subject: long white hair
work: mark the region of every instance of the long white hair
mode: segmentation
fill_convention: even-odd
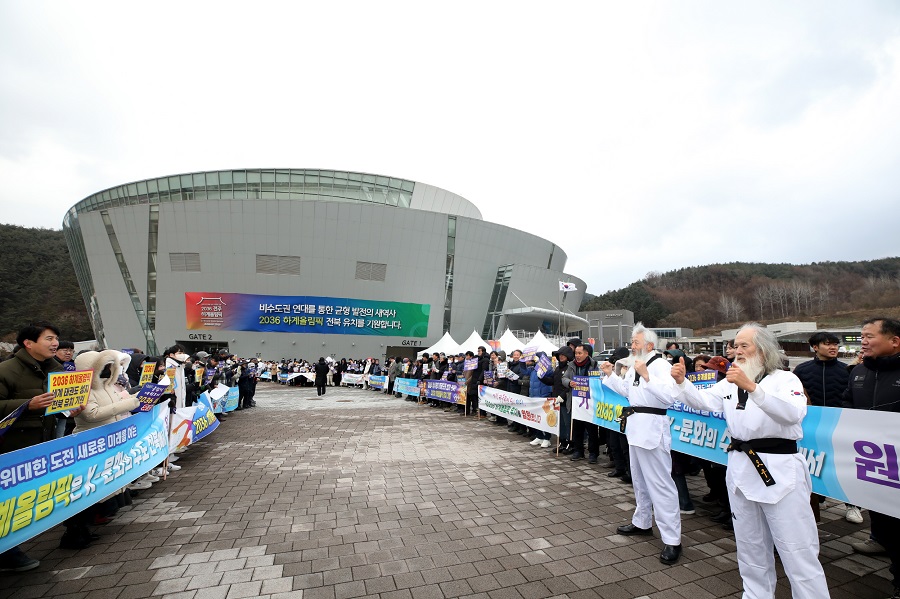
[[[655,332],[645,327],[641,322],[637,322],[632,329],[632,337],[638,334],[643,334],[645,344],[652,344],[654,349],[658,349],[658,337]]]
[[[738,333],[745,330],[750,330],[754,331],[753,342],[760,356],[764,374],[768,374],[781,368],[781,363],[780,346],[775,335],[769,330],[755,322],[745,323],[739,330]]]

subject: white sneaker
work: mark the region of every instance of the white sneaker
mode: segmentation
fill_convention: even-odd
[[[496,422],[496,417],[495,415],[491,415],[488,417],[488,421],[491,422]]]
[[[170,463],[178,461],[180,458],[179,456],[174,454],[170,454],[168,459]]]
[[[845,517],[846,521],[856,524],[863,524],[863,518],[859,507],[852,505],[848,505]]]
[[[165,469],[161,467],[151,469],[150,474],[157,477],[160,477],[166,474]]]
[[[148,482],[138,480],[126,486],[130,490],[143,490],[150,489],[152,485]]]
[[[168,470],[171,471],[177,471],[182,469],[182,467],[175,464],[170,464],[172,463],[168,464]]]
[[[159,482],[160,478],[151,474],[148,473],[140,479],[138,480],[141,480],[152,483]]]
[[[529,445],[533,446],[537,446],[540,445],[542,440],[538,438],[536,438],[530,442]]]
[[[541,448],[548,448],[551,446],[551,442],[548,440],[543,440],[540,445]]]

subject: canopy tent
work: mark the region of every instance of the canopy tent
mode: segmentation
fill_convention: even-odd
[[[525,347],[537,347],[537,351],[543,351],[549,355],[559,348],[553,344],[545,337],[541,331],[538,331],[531,340],[525,343]]]
[[[449,332],[445,332],[441,339],[429,348],[419,351],[418,354],[427,353],[430,355],[434,353],[443,353],[447,355],[455,355],[461,352],[460,345],[454,341]]]
[[[500,347],[508,356],[515,350],[521,350],[526,346],[507,328],[503,335],[499,339]]]
[[[477,349],[480,345],[489,350],[490,346],[474,329],[473,333],[463,342],[459,344],[459,351],[464,352],[471,351],[477,354]]]

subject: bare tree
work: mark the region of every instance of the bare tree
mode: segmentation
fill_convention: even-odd
[[[818,286],[818,309],[819,313],[824,313],[827,309],[830,300],[831,290],[831,286],[827,281]]]
[[[769,294],[766,286],[758,286],[753,291],[753,297],[756,303],[758,309],[759,317],[761,320],[765,318],[765,308],[769,301]]]

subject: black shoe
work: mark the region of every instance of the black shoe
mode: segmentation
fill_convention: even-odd
[[[616,466],[615,462],[613,461],[609,461],[602,466],[605,468],[615,468]]]
[[[730,518],[728,521],[722,524],[722,529],[733,532],[734,530],[733,524]]]
[[[90,535],[84,535],[76,534],[70,535],[66,532],[61,538],[59,546],[60,549],[79,550],[86,548],[89,546],[92,540]]]
[[[632,484],[632,478],[630,474],[626,472],[621,478],[621,482],[628,484]]]
[[[619,526],[616,530],[618,534],[628,536],[635,536],[639,535],[644,536],[652,536],[652,528],[645,529],[637,527],[631,523]]]
[[[29,557],[17,547],[7,551],[0,564],[0,572],[24,572],[39,567],[40,562]]]
[[[608,473],[606,477],[615,478],[620,478],[624,476],[625,472],[615,470]]]
[[[588,463],[591,464],[597,464],[598,460],[598,456],[596,455],[591,454],[588,459]]]
[[[701,502],[708,504],[716,503],[717,502],[717,498],[715,497],[713,493],[708,493],[701,498]]]
[[[680,543],[679,545],[666,545],[660,555],[660,560],[662,563],[670,565],[676,563],[680,556],[682,551],[682,547]]]
[[[576,461],[583,460],[584,458],[584,454],[580,452],[573,452],[570,458],[571,461]]]
[[[711,517],[711,521],[718,523],[723,524],[731,521],[731,514],[726,511],[722,511],[717,514]]]
[[[566,455],[571,455],[575,450],[571,446],[567,446],[566,448],[560,452]]]

